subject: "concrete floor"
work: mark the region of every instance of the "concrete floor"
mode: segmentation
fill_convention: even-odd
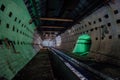
[[[48,51],[45,49],[41,50],[26,66],[17,74],[13,80],[56,80],[54,77],[50,61],[49,56],[49,51]],[[86,64],[99,71],[107,75],[117,79],[118,77],[119,79],[120,74],[119,69],[120,71],[120,68],[117,66],[112,65],[98,62],[90,61],[89,60],[85,61],[77,60],[80,61]],[[55,75],[57,75],[57,71],[55,74],[55,71],[59,70],[58,65],[57,66],[57,70],[56,68],[54,69],[53,67]],[[62,80],[64,79],[60,79],[58,80]],[[64,71],[66,70],[64,69],[63,69]],[[59,79],[61,77],[60,75]]]
[[[27,65],[15,76],[13,80],[54,80],[54,79],[51,66],[49,58],[49,54],[48,56],[49,52],[46,50],[41,50]]]

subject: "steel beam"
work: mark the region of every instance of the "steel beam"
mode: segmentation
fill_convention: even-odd
[[[73,20],[72,19],[68,19],[56,18],[40,18],[40,20],[51,21],[58,21],[69,22],[73,22]]]
[[[66,27],[58,26],[42,26],[39,28],[61,28],[61,29]]]

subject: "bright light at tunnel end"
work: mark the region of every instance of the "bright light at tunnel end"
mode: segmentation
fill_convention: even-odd
[[[60,46],[61,44],[61,36],[57,36],[56,39],[56,46]]]

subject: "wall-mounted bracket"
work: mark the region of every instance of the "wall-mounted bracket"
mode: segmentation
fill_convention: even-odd
[[[19,53],[21,52],[17,52],[12,41],[7,38],[5,38],[4,41],[8,49],[10,49],[11,46],[14,52],[15,53]]]

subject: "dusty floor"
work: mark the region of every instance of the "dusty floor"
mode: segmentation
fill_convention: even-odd
[[[24,68],[17,74],[13,80],[54,80],[52,72],[51,64],[50,63],[49,56],[47,50],[42,50],[29,62],[31,63],[29,63],[24,67],[26,68]]]

